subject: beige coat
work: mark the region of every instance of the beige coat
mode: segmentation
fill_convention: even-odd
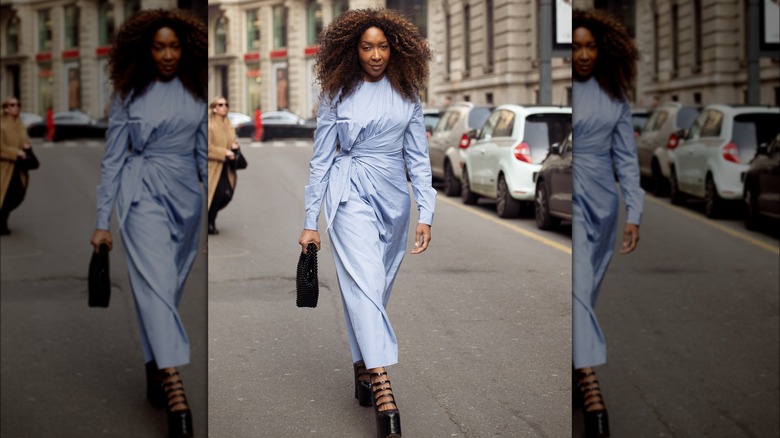
[[[236,139],[235,130],[226,117],[222,122],[218,116],[209,117],[208,136],[208,209],[210,207],[226,157],[227,151]],[[232,188],[235,189],[237,182],[236,172],[232,169],[228,167],[228,179]]]
[[[28,141],[27,131],[19,118],[15,119],[9,116],[3,115],[0,125],[0,207],[3,204],[11,179],[14,170],[14,166],[18,156],[18,151],[23,148]],[[25,173],[22,177],[22,184],[27,186],[27,176]]]

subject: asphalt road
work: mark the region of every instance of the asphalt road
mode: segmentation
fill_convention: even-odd
[[[774,437],[780,429],[780,375],[780,247],[776,230],[747,231],[736,212],[725,219],[711,220],[705,217],[700,203],[691,203],[683,207],[672,206],[668,200],[646,195],[639,247],[634,254],[614,257],[602,288],[597,310],[608,345],[608,363],[597,370],[609,412],[612,437]],[[582,436],[580,411],[575,414],[575,436]]]
[[[400,410],[405,437],[563,437],[571,435],[570,228],[554,233],[539,231],[530,216],[512,220],[498,219],[490,202],[467,208],[458,200],[438,196],[430,249],[420,255],[406,255],[388,309],[400,346],[399,364],[389,370]],[[300,249],[297,243],[304,219],[304,186],[307,180],[311,141],[290,141],[243,147],[250,167],[239,172],[236,196],[216,220],[219,236],[209,236],[209,293],[209,435],[213,437],[375,437],[373,409],[360,407],[353,396],[353,374],[341,302],[328,238],[324,236],[319,259],[320,299],[317,309],[295,308],[295,269]],[[416,224],[416,207],[411,221]]]
[[[164,411],[155,410],[146,402],[144,364],[121,240],[115,230],[110,262],[113,289],[109,308],[87,308],[87,270],[92,249],[89,242],[95,223],[95,197],[103,151],[102,142],[95,140],[75,141],[44,144],[34,138],[34,147],[42,166],[31,173],[31,181],[24,203],[10,215],[9,225],[13,234],[0,237],[0,298],[1,332],[0,388],[2,393],[0,435],[4,438],[63,437],[167,437],[167,421]],[[192,364],[180,369],[194,417],[194,431],[205,437],[207,404],[206,383],[206,256],[202,255],[197,258],[186,287],[180,310],[192,346]],[[201,246],[205,249],[205,224]]]

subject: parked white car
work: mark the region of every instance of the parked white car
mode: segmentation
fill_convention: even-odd
[[[682,204],[690,196],[705,199],[705,212],[708,217],[717,217],[723,210],[727,201],[740,201],[743,196],[743,183],[740,175],[747,170],[759,144],[771,142],[778,132],[780,108],[749,106],[732,106],[716,104],[705,107],[675,151],[670,171],[671,197],[674,204]]]
[[[535,189],[535,174],[540,170],[542,162],[547,155],[553,143],[563,143],[571,129],[571,107],[535,106],[523,106],[507,104],[496,108],[479,131],[474,133],[475,139],[466,151],[462,173],[462,185],[461,196],[464,203],[475,204],[480,196],[495,199],[497,212],[500,217],[514,217],[519,214],[523,202],[530,204],[534,201]]]

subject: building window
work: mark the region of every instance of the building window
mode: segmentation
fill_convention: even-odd
[[[256,52],[260,51],[260,44],[261,36],[260,21],[258,17],[258,10],[256,9],[246,11],[247,46],[247,52]]]
[[[419,29],[421,35],[427,38],[427,2],[416,0],[386,0],[386,7],[389,9],[393,9],[399,11],[410,18],[412,23]]]
[[[491,91],[490,93],[486,93],[485,97],[486,103],[486,104],[491,105],[495,104],[494,103],[494,95]]]
[[[40,63],[38,66],[38,104],[37,113],[42,116],[46,113],[47,109],[51,108],[53,104],[53,80],[52,63]]]
[[[79,21],[80,12],[78,7],[74,5],[69,5],[64,8],[65,16],[65,48],[68,49],[79,48]]]
[[[108,0],[101,0],[98,7],[99,17],[99,45],[107,45],[112,44],[115,27],[115,20],[113,6]]]
[[[445,12],[445,64],[447,76],[449,77],[451,70],[451,62],[452,58],[451,45],[451,16],[449,12]]]
[[[274,28],[273,45],[273,49],[287,48],[288,18],[288,11],[286,7],[282,6],[273,6],[273,24]]]
[[[215,27],[215,54],[223,54],[227,52],[227,47],[228,19],[223,15],[217,19]]]
[[[700,92],[694,92],[693,95],[693,100],[696,105],[701,105],[702,103],[702,93]]]
[[[20,20],[18,16],[14,16],[9,20],[8,25],[6,31],[6,55],[12,55],[19,53],[19,26]]]
[[[50,9],[38,10],[38,48],[39,52],[50,52],[52,49],[52,24],[50,18]]]
[[[464,6],[464,28],[463,32],[464,38],[464,76],[468,76],[469,74],[471,62],[470,42],[471,40],[470,27],[470,7],[468,4]]]
[[[316,0],[309,0],[307,8],[307,46],[316,46],[318,37],[323,29],[322,7]]]
[[[140,0],[125,0],[124,5],[124,18],[125,20],[135,13],[141,10],[141,4]]]
[[[334,0],[333,3],[333,18],[337,17],[348,10],[349,10],[349,0]]]
[[[694,0],[694,24],[695,28],[694,32],[694,65],[697,71],[700,70],[702,63],[702,57],[703,45],[702,36],[703,32],[702,27],[702,9],[701,0]]]
[[[678,17],[679,19],[678,10],[678,6],[676,4],[672,6],[671,19],[672,35],[672,72],[673,76],[677,76],[678,71],[679,67],[679,46]]]
[[[495,49],[494,40],[494,29],[493,6],[493,0],[485,0],[486,14],[486,20],[485,24],[486,34],[486,41],[487,67],[488,67],[487,71],[492,71],[494,63],[494,53]]]

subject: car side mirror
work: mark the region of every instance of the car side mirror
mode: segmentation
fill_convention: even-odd
[[[426,125],[425,130],[428,134],[428,135],[432,134],[433,130],[433,127],[431,126],[427,126]]]
[[[468,131],[467,135],[470,139],[474,139],[478,137],[478,131],[477,129],[473,129],[469,131]]]
[[[757,147],[756,154],[757,155],[767,155],[768,153],[768,143],[762,143]]]
[[[557,143],[553,143],[550,148],[550,152],[551,154],[560,155],[560,144],[556,142]]]
[[[683,129],[677,129],[679,130],[675,131],[675,136],[679,139],[686,139],[688,134],[687,130]]]

